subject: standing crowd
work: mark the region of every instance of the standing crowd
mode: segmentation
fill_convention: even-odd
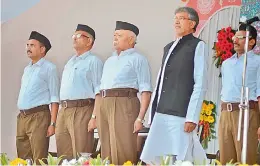
[[[46,60],[45,56],[51,48],[51,43],[48,38],[36,31],[32,31],[27,43],[27,54],[31,61],[24,69],[18,101],[19,114],[17,118],[17,128],[16,143],[18,157],[26,159],[30,158],[39,164],[38,159],[47,158],[50,136],[55,134],[58,156],[64,155],[68,159],[76,158],[78,153],[89,153],[93,151],[94,141],[94,129],[97,129],[101,144],[101,158],[108,157],[112,164],[120,165],[129,160],[135,163],[139,160],[137,156],[137,134],[143,128],[144,118],[150,103],[151,126],[140,159],[148,164],[160,164],[160,156],[176,155],[178,160],[201,161],[206,160],[206,154],[199,141],[197,134],[197,128],[202,104],[207,90],[208,70],[208,49],[206,43],[193,35],[199,23],[198,13],[194,9],[187,7],[181,7],[175,10],[174,25],[174,31],[177,38],[165,46],[159,71],[154,89],[152,89],[150,67],[147,58],[136,50],[135,46],[139,30],[137,26],[127,22],[117,21],[115,27],[113,44],[115,50],[109,58],[104,63],[90,51],[95,43],[96,33],[89,25],[78,24],[72,38],[72,43],[76,54],[64,65],[61,82],[58,77],[56,65]],[[260,136],[260,56],[255,55],[252,50],[256,44],[257,31],[253,26],[241,23],[233,39],[235,54],[223,63],[222,70],[221,111],[219,126],[219,137],[220,161],[225,164],[231,160],[241,162],[242,141],[236,141],[237,131],[244,56],[246,29],[249,26],[248,58],[247,67],[246,84],[249,88],[249,122],[247,160],[247,164],[256,164],[257,146]]]

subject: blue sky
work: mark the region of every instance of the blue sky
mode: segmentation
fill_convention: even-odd
[[[41,0],[2,0],[1,9],[1,23],[2,23],[9,20],[14,18],[25,11],[33,6],[39,2]]]

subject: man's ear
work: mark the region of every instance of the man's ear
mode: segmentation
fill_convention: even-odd
[[[94,39],[89,37],[88,39],[89,41],[87,44],[87,46],[92,46],[94,42]]]
[[[191,21],[191,24],[190,24],[193,30],[195,28],[196,22],[195,21]]]
[[[45,46],[41,46],[40,48],[40,52],[45,54],[46,49]]]
[[[256,41],[255,39],[253,39],[249,40],[249,44],[248,42],[249,46],[253,47],[255,45]]]
[[[128,41],[129,45],[132,45],[134,40],[133,41],[133,37],[131,36],[129,36]]]

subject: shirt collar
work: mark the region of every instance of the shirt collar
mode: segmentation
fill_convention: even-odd
[[[244,57],[245,54],[243,54],[238,58],[237,57],[237,53],[236,53],[230,58],[234,59],[232,58],[236,58],[239,59],[240,57]],[[251,51],[248,51],[247,55],[251,57],[251,55],[255,54],[254,53],[253,50],[249,50]]]
[[[41,58],[39,61],[34,64],[32,64],[32,60],[29,64],[29,66],[35,65],[40,66],[42,66],[45,60],[44,58]]]
[[[176,38],[176,40],[179,39],[179,40],[184,39],[188,38],[186,39],[188,39],[193,37],[193,33],[189,33],[191,34],[187,34],[187,35]]]
[[[128,55],[134,53],[136,51],[135,48],[131,48],[120,52],[120,56],[124,55]],[[116,56],[118,56],[117,51],[114,51],[113,55]]]
[[[91,53],[92,52],[88,51],[84,53],[79,56],[76,56],[75,54],[75,58],[78,59],[86,59],[86,57],[88,57]]]

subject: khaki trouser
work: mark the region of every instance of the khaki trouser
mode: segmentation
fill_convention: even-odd
[[[49,137],[46,137],[47,133],[48,126],[50,125],[51,116],[49,110],[44,110],[46,111],[41,111],[33,114],[25,115],[21,113],[17,116],[17,134],[16,139],[17,153],[19,158],[27,159],[31,159],[37,163],[38,164],[39,164],[38,159],[42,159],[47,157],[48,153],[49,143]]]
[[[87,106],[81,107],[65,108],[61,108],[61,110],[59,111],[57,119],[56,136],[57,152],[58,156],[65,155],[65,159],[70,159],[78,157],[77,154],[82,152],[86,153],[90,153],[93,151],[94,141],[94,132],[88,132],[88,124],[91,118],[92,113],[94,108],[94,103],[92,103]]]
[[[222,110],[219,125],[219,136],[220,158],[220,163],[225,164],[233,159],[233,163],[238,162],[242,163],[241,162],[241,156],[243,139],[243,119],[242,121],[241,140],[237,141],[238,128],[239,110],[235,110],[231,112],[225,111],[227,110]],[[258,141],[257,132],[260,122],[260,115],[257,107],[255,110],[251,109],[249,111],[249,124],[247,142],[248,140],[247,149],[247,164],[256,164],[257,160],[257,149]]]
[[[97,103],[99,109],[97,109],[97,122],[98,132],[101,143],[101,156],[104,160],[104,158],[109,157],[110,162],[116,165],[121,165],[128,160],[134,163],[138,162],[137,161],[137,133],[133,133],[134,127],[134,123],[139,113],[140,107],[140,103],[138,97],[105,97],[100,100],[100,103]]]

